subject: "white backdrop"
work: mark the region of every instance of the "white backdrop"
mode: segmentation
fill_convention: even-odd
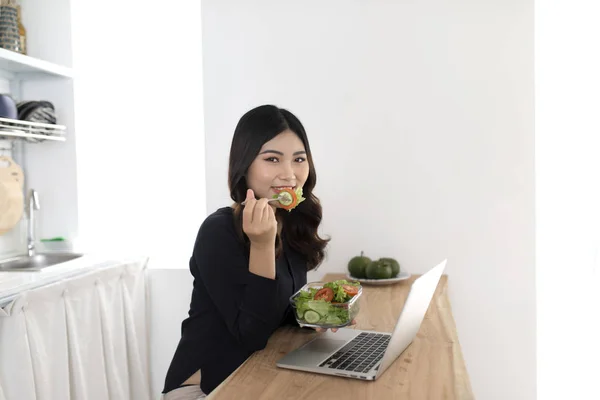
[[[324,207],[322,232],[332,237],[324,266],[310,279],[316,279],[326,272],[344,271],[348,260],[362,250],[371,257],[393,256],[410,272],[421,273],[448,257],[449,291],[462,348],[476,397],[487,400],[530,400],[535,398],[536,364],[534,169],[533,1],[514,0],[397,2],[345,0],[290,2],[273,1],[207,0],[202,2],[205,120],[208,212],[229,203],[227,187],[227,159],[234,127],[243,112],[259,104],[274,103],[297,114],[305,125],[313,149],[318,177],[316,192]]]

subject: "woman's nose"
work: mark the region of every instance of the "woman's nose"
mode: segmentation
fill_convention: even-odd
[[[293,167],[288,163],[283,163],[281,164],[282,168],[280,172],[280,178],[283,180],[291,180],[295,179],[295,173]]]

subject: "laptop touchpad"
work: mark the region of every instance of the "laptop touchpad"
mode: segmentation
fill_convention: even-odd
[[[342,347],[346,342],[345,340],[327,339],[316,339],[305,346],[304,351],[307,351],[323,353],[332,353],[336,350]]]

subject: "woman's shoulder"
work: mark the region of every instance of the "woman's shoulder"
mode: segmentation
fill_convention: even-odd
[[[230,207],[221,207],[206,217],[200,227],[199,234],[199,238],[222,240],[227,238],[234,239],[237,237],[234,224],[233,209]]]
[[[205,218],[201,225],[201,231],[203,228],[207,229],[230,228],[234,228],[233,213],[233,209],[230,207],[221,207],[210,214]]]
[[[213,270],[215,262],[224,265],[246,265],[247,270],[247,253],[245,245],[236,228],[234,222],[234,210],[230,207],[224,207],[218,209],[206,217],[200,226],[195,243],[192,257],[194,264],[193,270],[197,269],[202,271]]]
[[[207,216],[204,222],[210,221],[212,223],[219,223],[232,222],[233,218],[233,208],[229,207],[221,207],[216,210]]]

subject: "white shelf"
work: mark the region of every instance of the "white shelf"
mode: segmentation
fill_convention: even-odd
[[[65,135],[66,127],[62,125],[39,123],[4,118],[0,118],[0,140],[14,140],[18,139],[36,143],[39,142],[48,140],[53,141],[65,141]]]
[[[8,50],[0,48],[0,70],[4,70],[16,74],[41,74],[66,78],[71,78],[74,76],[71,68],[59,65]]]

